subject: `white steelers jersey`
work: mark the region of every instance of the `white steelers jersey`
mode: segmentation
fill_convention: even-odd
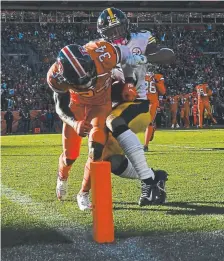
[[[136,87],[139,97],[138,99],[143,99],[147,100],[146,90],[145,83],[145,77],[147,70],[147,65],[142,65],[138,66],[135,68],[129,67],[131,66],[122,65],[121,69],[122,68],[124,76],[123,78],[129,77],[133,77],[136,81]],[[142,31],[135,33],[131,33],[131,37],[129,41],[126,45],[130,50],[132,54],[139,54],[137,55],[143,54],[144,56],[146,49],[147,45],[152,43],[156,43],[155,36],[154,38],[150,31]],[[120,70],[116,72],[116,68],[113,73],[113,74],[117,79],[116,75],[120,78],[121,78],[120,74],[121,74]]]

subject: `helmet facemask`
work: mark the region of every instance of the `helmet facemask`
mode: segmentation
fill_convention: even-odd
[[[123,45],[127,43],[127,39],[129,32],[128,33],[129,24],[126,16],[121,10],[114,8],[109,8],[105,10],[104,10],[99,17],[97,23],[97,28],[102,38],[115,44],[119,44]]]
[[[101,31],[100,29],[101,36],[105,39],[114,43],[115,44],[120,44],[127,39],[127,26],[124,24],[119,24],[121,25],[116,25],[102,29]]]

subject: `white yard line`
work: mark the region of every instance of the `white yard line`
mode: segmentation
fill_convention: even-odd
[[[31,197],[28,196],[21,193],[20,192],[13,189],[2,184],[1,187],[1,195],[5,196],[7,199],[13,202],[18,204],[22,207],[31,215],[36,217],[41,221],[42,221],[49,226],[52,227],[52,221],[65,222],[66,222],[66,226],[69,222],[69,220],[67,219],[59,213],[46,205],[44,203],[34,202]]]
[[[138,256],[137,261],[157,261],[162,260],[157,257],[157,252],[152,252],[150,247],[146,248],[142,247],[141,237],[137,237],[124,239],[117,239],[115,244],[97,244],[90,239],[90,233],[80,226],[62,216],[61,214],[56,211],[45,206],[44,203],[34,202],[30,196],[25,195],[20,192],[2,184],[1,187],[1,195],[5,196],[9,200],[19,205],[27,211],[31,215],[36,217],[47,225],[71,240],[72,244],[69,248],[76,252],[72,253],[80,259],[79,252],[85,254],[87,261],[90,256],[95,260],[124,260],[122,261],[136,260],[135,257]],[[26,256],[27,255],[29,259],[19,259],[20,260],[32,260],[34,252],[39,256],[42,252],[48,256],[47,260],[52,260],[51,257],[54,257],[56,249],[53,250],[49,247],[43,245],[40,250],[36,244],[32,250],[32,258],[27,251],[27,245],[10,248],[8,255],[11,257],[7,260],[13,261],[18,260],[18,253],[21,253]],[[73,255],[73,259],[67,258],[68,252],[67,248],[64,252],[59,249],[60,255],[64,257],[63,260],[76,260]],[[63,222],[66,224],[56,224],[57,227],[52,226],[52,221]],[[15,251],[17,253],[10,256],[11,251]],[[41,261],[45,259],[37,259]],[[63,244],[59,245],[62,247]],[[71,252],[69,252],[70,256]]]

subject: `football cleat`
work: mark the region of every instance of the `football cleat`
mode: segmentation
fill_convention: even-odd
[[[167,178],[168,174],[165,171],[161,170],[158,170],[154,171],[155,175],[155,180],[154,178],[153,184],[148,185],[141,181],[142,191],[141,198],[140,196],[139,202],[139,206],[153,205],[157,205],[164,204],[166,201],[166,195],[165,184],[168,179]]]
[[[172,124],[171,128],[174,129],[174,124]]]
[[[65,180],[59,178],[61,177],[58,177],[57,180],[56,193],[58,200],[62,201],[66,199],[68,190],[68,183],[67,179]]]
[[[91,201],[90,203],[89,196],[89,192],[80,192],[77,196],[77,200],[78,206],[81,211],[91,210],[92,208]]]
[[[145,151],[143,152],[148,152],[149,150],[148,151],[148,146],[145,145],[143,149]]]

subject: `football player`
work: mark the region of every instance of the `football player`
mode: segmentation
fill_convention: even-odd
[[[117,106],[109,116],[106,122],[107,126],[111,131],[131,163],[138,174],[138,178],[142,180],[142,194],[140,198],[139,204],[144,205],[151,204],[150,196],[151,194],[151,189],[154,185],[156,181],[154,173],[148,166],[144,154],[142,146],[135,134],[130,130],[129,125],[132,121],[132,119],[136,117],[141,113],[148,113],[148,102],[147,100],[145,86],[141,87],[141,80],[138,76],[137,91],[139,99],[136,103],[129,102]],[[172,50],[165,48],[159,48],[154,44],[156,39],[148,32],[139,33],[137,38],[130,34],[128,28],[128,23],[127,18],[124,13],[117,9],[113,8],[110,8],[103,11],[98,20],[98,30],[104,32],[100,35],[104,38],[119,45],[119,47],[126,46],[134,55],[139,54],[134,47],[139,46],[137,49],[147,54],[148,61],[161,63],[165,60],[173,60],[174,55]],[[125,80],[127,84],[123,87],[122,98],[126,101],[134,100],[136,91],[132,83],[133,81],[133,69],[127,64],[123,64],[122,68],[125,72]],[[79,193],[77,200],[80,209],[87,209],[89,204],[88,195],[87,193]],[[84,176],[83,184],[87,185],[82,187],[84,192],[88,191],[90,187],[90,183],[86,184],[86,179]],[[117,41],[119,36],[124,36],[126,33],[125,42],[128,43],[123,45],[123,40]],[[112,37],[106,37],[107,33],[112,33]],[[133,39],[128,40],[130,35]],[[114,35],[113,30],[118,33]],[[142,73],[142,68],[138,71]],[[115,36],[114,41],[113,40],[113,36]]]
[[[180,128],[180,127],[177,121],[177,115],[180,98],[180,95],[175,95],[173,96],[169,96],[167,100],[169,102],[171,114],[171,125],[172,123],[171,127],[173,130],[176,126],[176,128]]]
[[[140,121],[133,120],[139,118],[140,113],[146,115],[148,112],[149,103],[147,99],[145,84],[145,77],[147,66],[139,66],[136,70],[127,65],[123,64],[121,68],[124,74],[125,82],[122,94],[123,102],[128,101],[117,106],[107,118],[106,124],[113,136],[115,138],[127,157],[130,164],[138,175],[142,185],[142,193],[139,202],[139,206],[151,204],[150,193],[151,195],[151,190],[155,175],[151,168],[149,168],[145,157],[143,148],[139,140],[135,134],[130,128],[130,124],[137,129],[139,125],[141,125]],[[137,33],[130,32],[128,20],[125,14],[120,10],[112,7],[104,10],[100,15],[97,22],[97,28],[102,38],[120,46],[126,46],[134,54],[143,54],[148,58],[148,62],[151,63],[164,64],[172,62],[174,58],[174,53],[171,49],[160,47],[153,36],[149,31],[141,31]],[[133,75],[136,75],[137,81],[135,82]],[[136,90],[137,96],[134,95]],[[124,169],[124,166],[119,170]],[[148,117],[147,124],[148,124],[149,119]],[[120,161],[117,165],[120,165]]]
[[[199,83],[195,88],[195,89],[197,93],[198,106],[199,122],[199,128],[202,128],[203,126],[203,115],[206,108],[208,115],[208,117],[214,122],[212,123],[217,124],[217,122],[213,117],[211,111],[209,99],[212,95],[212,91],[209,89],[208,84],[204,82],[202,78],[197,82]]]
[[[150,72],[147,72],[145,78],[145,82],[147,90],[147,95],[149,102],[150,100],[149,108],[151,119],[151,121],[149,125],[146,130],[145,135],[144,151],[147,152],[148,150],[148,146],[149,142],[153,139],[155,129],[154,122],[154,121],[156,117],[157,109],[159,106],[159,94],[164,95],[165,95],[166,91],[166,89],[164,83],[164,79],[163,75],[159,74],[155,74]]]
[[[185,94],[180,95],[180,103],[181,108],[180,115],[183,125],[185,128],[189,128],[190,126],[190,119],[189,121],[190,110],[191,94],[189,94],[185,93]]]
[[[115,67],[117,63],[126,63],[130,65],[135,65],[145,62],[143,56],[133,56],[127,48],[123,47],[115,47],[111,44],[105,41],[88,42],[84,47],[74,44],[66,46],[60,51],[56,62],[52,65],[47,74],[47,81],[50,88],[54,91],[54,95],[56,106],[56,110],[58,114],[63,121],[63,130],[62,134],[63,148],[63,152],[59,159],[59,163],[56,193],[59,200],[64,200],[67,195],[67,179],[72,165],[79,156],[82,137],[85,137],[88,133],[88,138],[89,153],[87,162],[85,166],[85,179],[83,183],[83,187],[87,186],[89,179],[89,168],[91,161],[98,161],[101,159],[104,146],[107,138],[107,134],[105,126],[106,117],[111,113],[111,70]],[[63,104],[69,104],[69,106],[63,106]],[[81,192],[86,192],[82,188]]]
[[[105,147],[103,151],[102,160],[109,161],[111,162],[111,169],[114,174],[122,178],[135,179],[141,179],[129,159],[125,155],[117,140],[109,132],[109,136],[106,142]],[[128,127],[135,133],[144,132],[144,131],[150,120],[150,114],[148,108],[148,100],[144,103],[140,102],[135,102],[135,106],[126,106],[126,104],[133,105],[131,102],[127,103],[123,103],[125,110],[122,110],[122,104],[117,108],[113,108],[113,114],[118,115],[122,112],[124,117],[127,121]],[[165,183],[167,179],[167,172],[160,170],[153,170],[155,177],[149,186],[142,184],[142,195],[138,204],[141,206],[157,203],[155,204],[160,204],[164,203],[166,198]],[[62,119],[66,119],[68,123],[71,127],[75,124],[72,123],[75,121],[72,115],[69,105],[70,101],[69,96],[72,94],[68,92],[66,96],[63,98],[57,94],[54,95],[57,108],[57,111]],[[89,200],[90,183],[85,182],[85,190],[83,191],[81,190],[77,196],[77,200],[80,210],[86,210],[91,209],[91,204]],[[121,91],[121,97],[124,86],[115,82],[113,85],[119,85],[117,86],[112,86],[112,90],[118,86]],[[141,113],[137,110],[139,115],[136,115],[136,109],[141,108]],[[143,198],[147,198],[147,200],[143,200]]]

